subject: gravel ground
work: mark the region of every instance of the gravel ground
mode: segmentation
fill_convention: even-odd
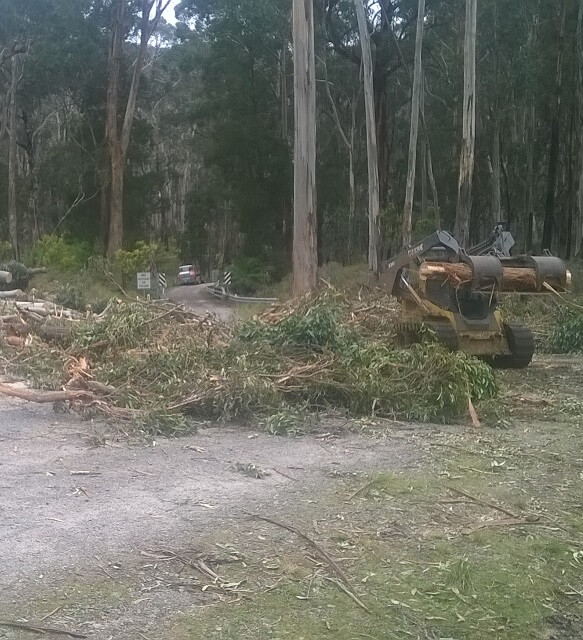
[[[114,429],[20,402],[0,399],[0,620],[39,620],[58,606],[63,606],[44,624],[75,629],[93,639],[163,637],[164,626],[179,613],[193,606],[195,595],[162,587],[142,598],[137,597],[151,578],[144,569],[144,551],[151,549],[199,549],[205,540],[233,531],[233,540],[252,531],[254,524],[244,512],[263,513],[298,523],[298,512],[316,503],[347,474],[399,468],[415,462],[415,452],[406,439],[375,440],[355,435],[290,438],[274,437],[240,428],[210,428],[188,438],[131,443]],[[270,474],[263,479],[246,476],[236,467],[253,464]],[[30,638],[30,633],[0,626],[0,638]]]

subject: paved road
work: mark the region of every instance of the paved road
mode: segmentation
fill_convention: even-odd
[[[212,297],[208,290],[209,284],[196,285],[176,287],[168,290],[168,296],[169,300],[177,304],[183,304],[189,309],[202,315],[211,314],[215,315],[222,320],[229,321],[233,316],[233,312],[232,305]]]

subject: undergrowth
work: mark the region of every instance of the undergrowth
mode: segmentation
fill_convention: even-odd
[[[554,353],[583,353],[583,314],[581,311],[568,308],[562,310],[549,337],[549,346]]]

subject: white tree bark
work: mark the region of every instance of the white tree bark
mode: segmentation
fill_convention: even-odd
[[[454,234],[462,246],[467,246],[469,242],[469,234],[475,154],[476,94],[476,41],[477,19],[477,0],[466,0],[464,56],[464,85],[462,146],[461,146],[457,204]]]
[[[8,169],[8,209],[9,235],[15,259],[19,261],[20,255],[18,236],[17,192],[16,178],[17,176],[17,149],[16,94],[18,82],[18,63],[17,56],[13,55],[11,61],[11,73],[10,92],[8,110],[9,148]]]
[[[418,0],[418,9],[416,34],[414,68],[411,111],[407,178],[402,230],[402,245],[407,245],[411,244],[413,202],[414,198],[418,139],[421,90],[423,80],[422,65],[422,51],[425,10],[425,0]]]
[[[354,0],[359,30],[362,54],[364,92],[367,136],[368,179],[369,207],[369,249],[368,256],[369,268],[372,273],[377,275],[379,271],[379,260],[378,256],[379,238],[378,218],[379,214],[379,184],[378,161],[374,100],[372,59],[369,30],[363,0]]]
[[[313,0],[293,0],[293,42],[295,139],[294,146],[294,224],[293,247],[293,295],[301,295],[317,288],[318,283],[315,168],[316,160],[316,95],[313,9]]]
[[[501,192],[501,168],[500,145],[500,125],[499,108],[496,104],[493,125],[494,126],[492,148],[492,221],[494,225],[502,221]]]
[[[578,6],[577,29],[577,77],[576,81],[577,93],[578,119],[577,127],[578,151],[578,183],[576,209],[574,220],[572,257],[579,258],[582,246],[583,230],[583,0],[579,0]]]

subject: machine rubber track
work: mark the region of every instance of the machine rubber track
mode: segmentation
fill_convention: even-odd
[[[502,355],[494,356],[488,361],[494,368],[507,369],[519,369],[526,368],[530,363],[534,354],[535,348],[534,338],[530,329],[522,325],[508,324],[504,323],[504,328],[509,348],[511,353],[508,355]]]

